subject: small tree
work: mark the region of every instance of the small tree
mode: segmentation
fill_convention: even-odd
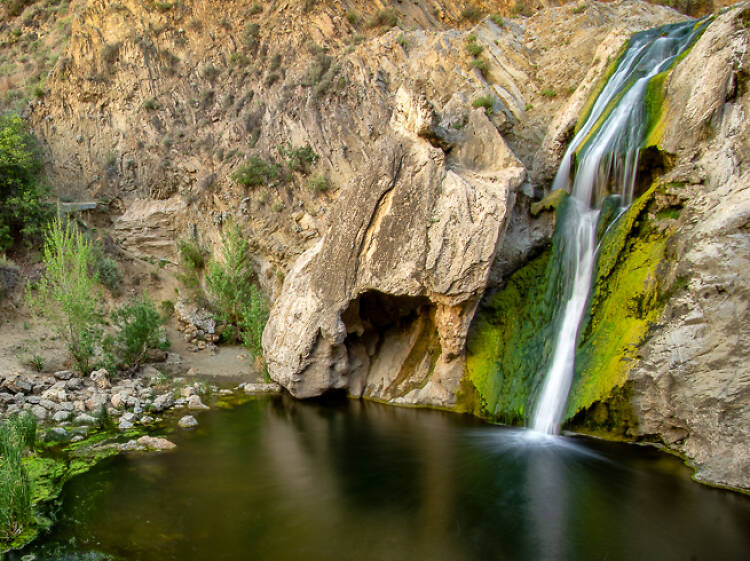
[[[244,310],[257,290],[255,286],[256,276],[252,266],[252,261],[247,240],[243,237],[239,226],[231,222],[226,229],[222,239],[221,257],[222,261],[215,260],[210,263],[206,277],[206,283],[218,321],[226,323],[225,338],[231,341],[236,341],[239,337],[239,329]]]
[[[112,336],[108,336],[105,340],[105,353],[110,367],[123,364],[135,367],[143,363],[150,349],[160,349],[165,350],[169,348],[169,343],[162,325],[164,321],[162,317],[151,300],[144,295],[140,298],[134,298],[127,304],[112,313],[112,322],[118,331]]]
[[[82,235],[75,224],[70,222],[64,223],[58,218],[51,222],[47,228],[43,251],[43,260],[46,270],[37,285],[36,295],[27,285],[26,300],[33,311],[51,323],[66,342],[76,366],[81,373],[88,374],[91,370],[91,360],[94,354],[96,343],[101,339],[101,312],[97,295],[97,276],[91,244],[86,236]]]
[[[252,286],[246,303],[241,307],[239,324],[238,325],[243,344],[256,359],[263,359],[262,336],[268,317],[268,308],[260,291],[256,286]]]

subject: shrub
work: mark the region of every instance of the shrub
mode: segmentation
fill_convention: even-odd
[[[221,261],[211,261],[206,277],[206,284],[217,319],[227,325],[225,332],[225,338],[233,341],[239,338],[239,328],[242,317],[243,308],[250,300],[257,281],[250,253],[249,243],[244,237],[238,225],[230,223],[222,237]]]
[[[475,57],[479,56],[482,52],[483,51],[483,47],[474,42],[470,42],[466,44],[466,49],[471,56]]]
[[[471,63],[474,68],[478,69],[482,76],[486,77],[489,71],[489,63],[486,59],[482,58],[476,58]]]
[[[303,81],[303,85],[308,86],[312,86],[316,85],[331,67],[333,60],[331,56],[321,52],[316,55],[313,61],[309,66],[305,80]]]
[[[205,264],[205,258],[207,254],[207,250],[195,240],[182,239],[178,241],[178,250],[182,267],[191,270],[199,270],[204,268]]]
[[[263,12],[263,7],[259,3],[255,2],[249,7],[248,11],[249,15],[255,15],[259,14]]]
[[[250,63],[250,59],[245,55],[241,53],[235,53],[230,54],[229,59],[229,64],[237,66],[246,66]]]
[[[354,11],[351,10],[346,13],[346,18],[349,23],[354,26],[356,26],[359,24],[360,18],[358,13]]]
[[[117,365],[124,365],[134,367],[141,365],[144,361],[150,349],[160,349],[165,350],[169,348],[169,343],[162,325],[164,320],[151,300],[144,295],[139,298],[135,298],[113,312],[111,316],[112,322],[116,329],[116,333],[105,338],[105,353],[114,358]]]
[[[488,116],[492,113],[494,105],[494,100],[492,96],[488,95],[489,96],[481,96],[475,99],[472,103],[472,107],[477,108],[484,108]]]
[[[0,116],[0,251],[10,248],[16,241],[22,240],[29,245],[39,238],[44,225],[51,216],[51,207],[42,200],[50,192],[40,181],[41,161],[34,138],[29,134],[21,118],[16,115]]]
[[[311,146],[307,143],[305,146],[293,148],[291,144],[284,146],[278,146],[279,153],[286,159],[286,166],[292,171],[298,171],[303,173],[307,173],[310,167],[316,163],[319,158],[318,154],[314,152]]]
[[[368,23],[368,27],[374,28],[375,27],[393,27],[397,25],[399,20],[398,13],[394,8],[384,8],[375,13]]]
[[[101,313],[96,292],[96,284],[98,280],[92,246],[86,236],[82,235],[74,223],[64,223],[58,218],[50,223],[47,229],[43,251],[44,274],[37,284],[36,295],[27,285],[26,300],[33,311],[50,322],[66,342],[70,353],[79,371],[85,375],[91,371],[90,362],[101,333]]]
[[[275,180],[279,177],[278,165],[269,163],[258,157],[250,157],[246,164],[238,168],[232,175],[233,180],[242,185],[248,187],[253,187],[267,184]]]
[[[97,274],[99,282],[104,286],[114,295],[119,295],[119,291],[123,280],[123,276],[118,264],[115,260],[106,256],[100,243],[94,243],[92,251],[94,262],[94,269]]]
[[[256,51],[259,45],[259,36],[260,28],[259,24],[255,23],[249,23],[245,25],[243,30],[242,41],[246,48],[254,52]]]
[[[219,68],[218,68],[212,64],[206,64],[202,69],[202,74],[203,78],[212,83],[214,82],[221,72]]]
[[[240,312],[239,331],[243,344],[254,357],[262,360],[263,356],[262,341],[262,334],[268,319],[268,308],[262,295],[259,288],[253,285],[248,298],[242,306]]]
[[[554,89],[548,88],[543,90],[542,89],[541,95],[545,97],[552,98],[556,97],[557,95],[556,91]]]
[[[311,178],[308,182],[308,186],[312,191],[319,192],[323,192],[327,191],[330,187],[328,180],[322,175],[318,175]]]
[[[464,20],[468,20],[475,23],[479,21],[483,15],[481,10],[473,6],[471,6],[466,8],[461,12],[461,16]]]
[[[505,21],[503,17],[499,14],[493,14],[490,18],[493,22],[501,28],[505,26]]]
[[[154,111],[159,109],[159,105],[155,98],[149,98],[144,102],[143,107],[148,111]]]

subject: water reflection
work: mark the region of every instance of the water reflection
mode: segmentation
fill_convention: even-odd
[[[277,561],[306,559],[409,560],[424,558],[436,561],[546,559],[734,559],[750,546],[750,537],[741,531],[750,526],[750,500],[691,483],[677,461],[649,449],[581,439],[534,439],[525,431],[488,426],[474,419],[445,413],[393,408],[354,400],[336,404],[304,403],[283,399],[261,399],[230,412],[214,411],[201,417],[200,431],[175,433],[178,449],[172,454],[115,458],[67,486],[62,518],[53,535],[24,553],[35,552],[38,560],[101,552],[115,559],[138,559],[142,561],[267,559]]]

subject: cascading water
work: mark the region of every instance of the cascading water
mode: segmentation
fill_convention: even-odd
[[[639,153],[649,131],[648,113],[646,105],[650,79],[672,67],[677,57],[687,49],[708,23],[685,22],[652,29],[632,36],[615,70],[593,105],[588,116],[568,147],[554,181],[553,189],[566,188],[572,195],[563,217],[564,244],[562,248],[563,300],[557,314],[557,334],[551,361],[533,411],[531,427],[534,431],[549,434],[557,434],[563,416],[573,378],[578,332],[591,288],[597,252],[597,228],[601,203],[606,195],[618,194],[621,210],[627,209],[633,198]],[[574,156],[577,164],[571,184]]]

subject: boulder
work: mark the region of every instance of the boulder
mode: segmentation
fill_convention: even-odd
[[[168,450],[175,449],[176,445],[170,441],[163,438],[148,436],[141,436],[137,441],[139,445],[146,449],[153,450]]]
[[[95,384],[97,388],[102,389],[107,389],[111,387],[108,377],[108,373],[106,369],[101,369],[95,371],[91,373],[90,378]]]
[[[188,399],[188,408],[192,410],[205,410],[210,408],[203,403],[199,395],[191,395]]]
[[[198,421],[194,417],[190,415],[186,415],[179,420],[178,425],[183,428],[190,428],[194,427],[198,425]]]
[[[69,380],[74,377],[74,373],[72,371],[68,370],[61,370],[63,371],[58,371],[54,373],[54,377],[58,380],[62,380],[65,381]]]

